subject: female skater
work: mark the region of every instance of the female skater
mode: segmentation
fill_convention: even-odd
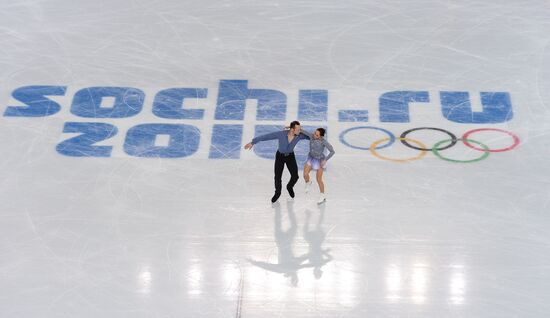
[[[308,159],[304,167],[303,175],[306,183],[306,193],[308,192],[312,183],[309,174],[311,170],[317,170],[316,175],[316,179],[319,186],[320,193],[320,197],[317,203],[320,204],[324,203],[326,200],[324,185],[322,177],[327,162],[335,153],[335,152],[332,146],[324,137],[326,132],[324,128],[318,128],[313,134],[301,129],[301,133],[307,136],[310,140],[310,150],[308,155]],[[325,157],[324,150],[329,149],[329,154]]]

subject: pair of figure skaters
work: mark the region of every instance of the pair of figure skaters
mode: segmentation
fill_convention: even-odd
[[[290,173],[291,177],[287,185],[287,190],[290,196],[294,199],[294,186],[297,182],[299,178],[298,169],[294,152],[294,148],[299,141],[305,139],[310,140],[310,149],[303,173],[307,194],[312,184],[309,174],[312,170],[316,170],[316,179],[319,186],[320,194],[318,204],[323,204],[326,200],[324,185],[322,177],[327,161],[333,156],[335,152],[331,144],[324,138],[325,132],[325,128],[317,128],[313,134],[307,131],[301,129],[299,121],[293,121],[285,130],[274,132],[256,137],[249,143],[245,145],[245,149],[249,150],[258,142],[270,140],[278,140],[278,148],[275,158],[274,171],[275,193],[270,202],[275,203],[281,195],[282,181],[282,175],[285,164]],[[330,152],[326,157],[324,153],[325,148]]]

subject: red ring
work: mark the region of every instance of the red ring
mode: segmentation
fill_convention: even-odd
[[[463,135],[463,143],[467,146],[476,150],[486,152],[502,152],[511,150],[517,146],[518,144],[519,146],[520,141],[519,137],[511,132],[505,130],[494,128],[481,128],[477,129],[474,129],[467,132]],[[468,142],[468,136],[472,134],[473,133],[478,132],[481,131],[497,131],[505,133],[509,135],[513,138],[514,142],[512,145],[506,148],[496,149],[491,149],[487,150],[474,146]]]

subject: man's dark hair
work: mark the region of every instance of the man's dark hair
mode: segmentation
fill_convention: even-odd
[[[290,124],[290,126],[291,130],[293,128],[297,125],[300,125],[300,122],[298,121],[292,121]]]
[[[320,134],[323,138],[325,135],[326,130],[323,128],[318,128],[317,131],[319,131]]]

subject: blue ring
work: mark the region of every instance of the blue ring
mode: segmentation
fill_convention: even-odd
[[[344,140],[344,135],[353,130],[362,129],[371,129],[378,130],[382,131],[388,135],[389,135],[390,139],[386,144],[378,146],[374,149],[381,149],[387,147],[388,147],[394,143],[396,139],[392,132],[382,128],[370,126],[361,126],[357,127],[353,127],[346,130],[341,133],[339,137],[340,141],[345,145],[352,148],[364,150],[368,150],[371,148],[367,147],[364,147],[354,146],[350,144]]]

